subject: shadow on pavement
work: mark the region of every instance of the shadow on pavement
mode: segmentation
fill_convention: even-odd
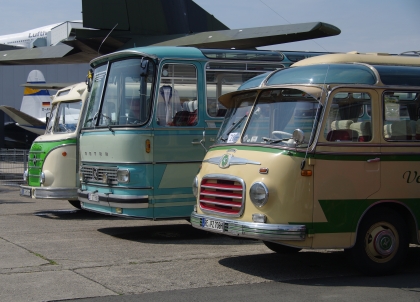
[[[78,209],[74,208],[75,209],[54,209],[44,210],[38,211],[33,213],[33,215],[49,219],[72,220],[93,220],[91,219],[100,220],[122,220],[122,218],[111,216],[96,213],[88,211]]]
[[[193,240],[206,239],[206,244],[218,244],[224,245],[229,244],[233,245],[238,244],[254,244],[259,242],[256,240],[251,240],[240,238],[233,238],[204,231],[194,228],[186,221],[184,224],[170,224],[160,225],[156,222],[150,222],[155,223],[154,225],[140,226],[103,228],[98,230],[103,233],[120,239],[146,243],[159,244],[165,244],[170,240],[172,245],[177,243],[182,244],[186,241]],[[197,244],[204,244],[200,240]]]
[[[224,266],[240,272],[274,281],[279,282],[301,285],[320,286],[346,286],[389,287],[412,289],[419,291],[420,287],[419,279],[420,277],[420,247],[410,247],[408,256],[405,263],[396,274],[387,276],[371,277],[361,275],[354,267],[344,251],[340,250],[321,252],[306,250],[293,254],[282,255],[274,253],[233,257],[221,259],[219,263]],[[407,275],[413,275],[409,282],[407,284]],[[340,278],[346,276],[351,278]]]

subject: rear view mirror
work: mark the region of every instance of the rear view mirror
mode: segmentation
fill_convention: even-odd
[[[93,80],[93,70],[91,69],[89,69],[86,79],[86,83],[88,91],[89,92],[91,91]]]

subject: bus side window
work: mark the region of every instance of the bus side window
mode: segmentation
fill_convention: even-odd
[[[340,92],[335,94],[328,114],[326,126],[324,130],[324,135],[327,141],[336,142],[369,142],[372,138],[372,130],[371,115],[366,113],[370,112],[371,104],[371,97],[366,93],[356,93],[352,92],[348,93],[344,92]]]
[[[420,125],[418,113],[420,106],[419,92],[407,92],[387,91],[384,95],[383,99],[384,117],[384,122],[383,135],[385,140],[410,141],[420,139]]]
[[[195,66],[184,64],[167,64],[163,65],[160,87],[158,91],[158,97],[156,115],[156,123],[161,126],[178,126],[182,127],[187,126],[195,126],[197,123],[198,102],[197,95],[197,74]]]

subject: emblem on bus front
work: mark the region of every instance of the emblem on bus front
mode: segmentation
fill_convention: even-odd
[[[98,168],[93,168],[92,173],[93,178],[94,180],[98,180]]]
[[[232,156],[232,154],[224,154],[221,158],[219,163],[219,167],[223,169],[228,168],[230,165],[230,160]]]

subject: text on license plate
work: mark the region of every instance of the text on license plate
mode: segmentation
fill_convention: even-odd
[[[220,221],[208,219],[203,218],[201,224],[202,227],[205,228],[214,230],[222,232],[224,231],[224,223]]]
[[[98,202],[99,200],[99,195],[95,193],[88,193],[88,199],[89,201],[93,201]]]

